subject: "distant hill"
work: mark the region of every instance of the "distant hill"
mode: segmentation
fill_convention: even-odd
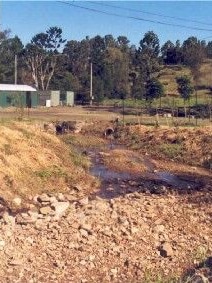
[[[179,96],[177,89],[177,85],[175,79],[176,77],[184,75],[192,76],[190,71],[189,68],[182,65],[164,65],[161,70],[159,74],[159,79],[163,84],[165,89],[165,93],[166,95],[175,96]],[[209,88],[212,87],[212,61],[211,59],[207,59],[202,65],[200,69],[200,75],[197,83],[198,89],[198,95],[206,95],[211,94],[211,92]]]

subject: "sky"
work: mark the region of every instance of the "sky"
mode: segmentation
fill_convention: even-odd
[[[168,40],[174,42],[179,39],[181,43],[190,36],[195,36],[200,39],[212,40],[212,2],[208,1],[131,1],[70,1],[68,5],[66,1],[0,1],[0,29],[2,30],[10,28],[12,36],[18,35],[24,44],[27,44],[35,34],[46,31],[50,26],[57,26],[62,28],[63,32],[63,38],[70,40],[83,40],[86,36],[93,37],[97,35],[104,36],[111,33],[115,38],[121,35],[127,36],[131,44],[138,46],[145,33],[149,31],[153,31],[158,35],[161,45]],[[193,30],[181,26],[196,28],[201,30]],[[160,24],[161,22],[166,24]]]

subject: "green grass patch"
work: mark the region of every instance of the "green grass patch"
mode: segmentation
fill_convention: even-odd
[[[180,144],[176,144],[178,143],[174,144],[165,143],[159,146],[159,150],[162,154],[171,159],[179,159],[177,158],[182,157],[183,151],[183,146]]]
[[[51,177],[58,178],[67,178],[68,176],[67,172],[66,172],[61,168],[55,165],[52,166],[52,167],[41,169],[43,170],[36,171],[34,172],[36,176],[42,178],[40,179],[47,180],[51,178]]]

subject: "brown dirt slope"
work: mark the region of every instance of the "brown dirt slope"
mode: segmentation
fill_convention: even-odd
[[[128,143],[130,147],[160,158],[162,158],[177,161],[191,165],[196,166],[201,166],[205,168],[210,169],[212,165],[212,127],[198,128],[174,128],[162,127],[156,128],[154,127],[136,126],[125,127],[124,134],[122,133],[121,139]]]
[[[89,166],[88,165],[85,160],[64,143],[56,136],[50,134],[43,131],[42,127],[37,125],[32,125],[25,123],[12,123],[6,126],[0,126],[0,197],[9,202],[14,197],[20,197],[24,200],[28,200],[36,194],[47,192],[59,191],[64,192],[68,190],[77,183],[86,183],[85,190],[94,182],[94,179],[86,173],[83,167]]]

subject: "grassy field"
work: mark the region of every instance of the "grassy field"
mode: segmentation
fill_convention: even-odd
[[[150,116],[145,114],[145,115],[141,113],[141,107],[129,107],[125,106],[124,116],[122,107],[106,106],[80,107],[82,106],[72,107],[62,107],[42,108],[30,109],[29,113],[25,108],[24,114],[21,120],[28,121],[34,121],[37,123],[45,121],[59,121],[80,120],[90,122],[98,120],[107,121],[114,121],[118,116],[121,123],[127,124],[128,123],[148,125],[155,125],[159,122],[160,125],[173,126],[204,126],[211,125],[211,121],[208,119],[198,119],[179,117],[180,118],[174,117],[169,118],[157,115]],[[13,121],[19,121],[20,119],[15,109],[11,108],[10,109],[0,110],[0,124],[5,125]]]

